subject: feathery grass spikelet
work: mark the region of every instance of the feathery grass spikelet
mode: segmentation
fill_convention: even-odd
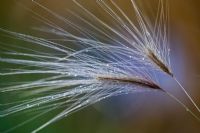
[[[168,4],[163,0],[159,0],[158,13],[155,22],[155,26],[151,24],[148,18],[141,11],[134,0],[128,1],[132,4],[137,22],[133,22],[132,19],[127,16],[125,12],[115,0],[97,0],[96,4],[102,11],[107,18],[109,16],[113,23],[117,25],[116,28],[97,16],[88,9],[82,5],[80,1],[72,0],[75,5],[82,11],[83,16],[73,11],[69,10],[69,14],[84,24],[84,26],[56,13],[38,2],[33,0],[34,3],[55,18],[70,27],[75,31],[79,33],[78,35],[66,29],[45,17],[32,11],[40,21],[45,24],[48,28],[34,28],[42,32],[54,35],[59,37],[59,39],[47,39],[19,33],[6,30],[1,28],[0,30],[3,34],[7,34],[12,39],[25,42],[27,44],[19,46],[10,44],[9,48],[4,42],[0,47],[8,57],[0,57],[0,62],[7,64],[15,65],[15,67],[7,68],[0,73],[2,77],[31,75],[39,75],[41,78],[31,81],[17,82],[17,85],[8,85],[0,88],[0,93],[3,94],[20,92],[27,94],[21,100],[0,105],[8,107],[0,111],[0,116],[3,117],[27,110],[43,110],[43,113],[36,115],[33,119],[37,118],[44,114],[57,109],[62,108],[64,110],[32,132],[36,132],[57,121],[80,109],[95,103],[109,97],[130,93],[152,91],[160,91],[165,93],[174,99],[178,102],[195,117],[199,118],[178,99],[168,92],[161,88],[154,75],[157,71],[166,73],[175,79],[193,103],[198,110],[198,107],[176,79],[171,69],[169,56],[167,23],[168,19]],[[57,41],[62,41],[66,43],[65,46]],[[29,120],[19,125],[26,124]],[[9,131],[16,129],[12,127]],[[67,43],[74,45],[72,46],[67,45]],[[41,76],[46,74],[46,77]]]

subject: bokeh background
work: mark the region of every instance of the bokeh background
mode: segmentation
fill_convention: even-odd
[[[165,95],[161,93],[155,93],[141,93],[115,97],[107,99],[101,102],[77,112],[49,126],[40,132],[43,133],[161,133],[175,133],[179,132],[184,133],[200,133],[200,123],[196,120],[188,113],[181,106]],[[170,40],[172,67],[179,80],[187,89],[199,106],[200,106],[200,60],[200,11],[200,0],[169,0],[170,10]],[[34,19],[32,14],[27,10],[31,9],[40,14],[50,17],[46,14],[38,7],[29,0],[20,0],[16,1],[12,0],[5,0],[0,2],[0,27],[11,30],[24,33],[34,33],[31,28],[34,27],[40,26],[41,23]],[[30,113],[25,113],[4,118],[0,118],[0,133],[10,128],[14,125],[30,118],[35,115]],[[67,8],[78,10],[69,0],[61,0],[55,1],[45,0],[43,2],[55,10],[67,16],[67,13],[63,12],[63,9],[69,9]],[[33,129],[52,116],[54,114],[48,114],[11,132],[18,133],[29,132]],[[179,89],[175,83],[169,79],[162,79],[163,85],[167,85],[167,89],[172,89],[176,95],[190,107],[195,110],[186,97]],[[94,12],[98,12],[93,7],[95,1],[87,0],[84,2],[93,8]],[[152,8],[156,5],[151,4],[157,0],[140,0],[144,3],[148,2]],[[130,5],[127,4],[127,0],[120,3],[129,10]],[[0,83],[6,82],[5,78],[0,76]],[[0,101],[5,101],[6,96],[1,96]],[[4,42],[3,37],[1,37],[1,42]],[[0,69],[4,67],[0,64]],[[11,80],[15,80],[14,76]]]

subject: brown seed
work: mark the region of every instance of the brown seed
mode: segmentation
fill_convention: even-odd
[[[147,52],[148,57],[154,62],[152,63],[154,63],[162,70],[166,73],[173,77],[173,74],[169,68],[151,51],[153,50],[148,49]]]
[[[118,82],[127,83],[128,83],[140,86],[149,88],[154,89],[158,89],[162,90],[161,87],[158,86],[158,85],[151,81],[150,80],[142,79],[134,77],[135,78],[131,77],[133,78],[123,77],[118,77],[100,76],[96,78],[99,80],[106,81]]]

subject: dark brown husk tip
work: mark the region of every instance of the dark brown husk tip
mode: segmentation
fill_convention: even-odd
[[[153,50],[148,49],[147,52],[148,58],[162,70],[166,73],[173,77],[173,74],[169,68],[151,51]]]
[[[100,76],[96,78],[99,80],[106,81],[118,82],[125,83],[127,83],[132,84],[147,88],[162,90],[160,86],[153,82],[149,80],[139,78],[135,77],[130,78],[128,77],[118,77]]]

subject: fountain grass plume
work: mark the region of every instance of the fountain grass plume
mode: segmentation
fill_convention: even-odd
[[[168,6],[167,2],[163,0],[159,0],[157,18],[156,16],[155,25],[151,24],[150,20],[141,11],[134,0],[129,0],[136,18],[137,22],[133,22],[131,18],[127,16],[125,12],[115,0],[96,0],[96,4],[106,16],[110,18],[117,28],[115,28],[96,15],[79,2],[81,1],[71,0],[81,10],[84,15],[81,15],[71,10],[67,10],[72,16],[84,24],[82,25],[73,21],[69,18],[58,14],[42,4],[40,4],[40,0],[32,0],[36,5],[58,20],[64,23],[79,34],[67,30],[61,26],[37,13],[32,11],[39,20],[47,26],[42,28],[34,28],[41,32],[50,34],[59,37],[59,39],[52,38],[50,39],[14,32],[1,28],[0,31],[11,39],[21,41],[27,45],[12,44],[8,45],[2,42],[0,48],[4,50],[3,54],[9,57],[0,57],[0,63],[11,64],[10,68],[5,67],[0,74],[1,77],[33,75],[41,76],[38,80],[19,82],[1,87],[0,93],[4,95],[19,92],[25,94],[24,99],[0,105],[8,107],[0,111],[0,116],[3,117],[28,110],[43,110],[43,113],[36,116],[31,120],[51,111],[62,108],[64,110],[32,132],[37,132],[49,125],[67,116],[76,111],[100,101],[106,98],[119,95],[140,92],[146,92],[150,91],[163,92],[175,100],[197,119],[199,119],[188,107],[172,94],[162,88],[157,80],[155,73],[159,72],[164,73],[172,77],[178,84],[199,112],[199,108],[181,84],[177,80],[171,68],[170,61],[170,54],[168,34]],[[10,131],[30,121],[28,120],[7,131]],[[57,41],[62,41],[66,44],[62,44]],[[74,44],[74,47],[68,44]],[[46,75],[45,77],[40,75]]]

